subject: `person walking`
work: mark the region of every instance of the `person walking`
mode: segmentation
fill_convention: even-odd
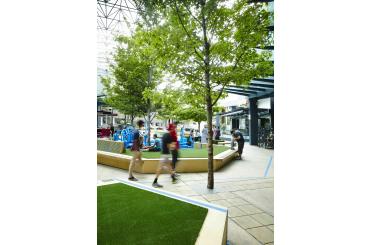
[[[214,124],[212,127],[213,137],[212,135],[213,138],[211,139],[215,140],[216,138],[216,127]]]
[[[175,169],[172,165],[171,156],[171,152],[175,150],[177,146],[176,142],[173,138],[171,134],[171,130],[173,130],[173,126],[169,127],[168,128],[168,132],[163,135],[162,140],[162,146],[161,157],[156,172],[156,176],[153,182],[152,186],[156,188],[159,188],[164,187],[158,183],[158,179],[160,175],[162,168],[165,167],[168,169],[171,174],[171,177],[174,184],[177,180],[177,179],[175,175]]]
[[[208,129],[206,124],[205,124],[201,134],[201,143],[207,143],[208,133]]]
[[[218,126],[217,125],[216,130],[215,140],[220,140],[221,132],[220,131],[220,127]]]
[[[201,140],[199,129],[198,131],[196,128],[195,132],[195,136],[194,141],[196,142]]]
[[[167,129],[172,139],[176,146],[171,150],[172,158],[172,167],[175,174],[175,176],[180,176],[179,174],[175,173],[176,171],[176,163],[178,162],[179,154],[179,148],[180,148],[177,136],[177,123],[173,124],[169,124]]]
[[[140,149],[142,148],[143,144],[143,137],[141,133],[140,134],[140,130],[143,130],[144,125],[144,121],[142,120],[137,121],[138,129],[135,129],[133,132],[133,144],[131,148],[132,154],[133,154],[132,159],[130,162],[129,169],[129,175],[128,179],[132,181],[137,181],[138,179],[133,176],[133,170],[134,166],[137,162],[142,161],[142,155]]]
[[[239,130],[234,130],[233,135],[234,140],[238,143],[238,150],[239,158],[238,156],[237,160],[242,160],[242,154],[244,146],[244,138],[242,134]]]

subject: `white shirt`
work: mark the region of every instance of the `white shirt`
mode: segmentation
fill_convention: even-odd
[[[208,129],[207,128],[203,128],[202,133],[201,139],[201,143],[207,143]]]

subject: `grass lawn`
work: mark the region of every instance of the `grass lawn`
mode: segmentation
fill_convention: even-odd
[[[207,158],[208,152],[206,148],[202,148],[204,149],[180,149],[179,156],[181,158]],[[142,157],[145,158],[160,158],[161,154],[161,152],[142,152]],[[231,148],[224,146],[214,146],[214,150],[213,152],[214,156]],[[133,156],[132,155],[132,151],[131,153],[130,149],[126,149],[126,152],[122,154]]]
[[[108,244],[112,245],[116,244],[147,245],[161,245],[165,244],[190,245],[195,243],[207,213],[208,209],[193,205],[140,189],[123,184],[119,183],[115,184],[107,185],[97,187],[97,210],[98,212],[97,225],[98,244]]]

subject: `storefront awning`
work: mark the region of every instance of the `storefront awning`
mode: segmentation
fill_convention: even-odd
[[[228,113],[220,115],[222,116],[230,116],[239,114],[243,114],[244,112],[244,110],[238,110],[240,111],[235,111]]]

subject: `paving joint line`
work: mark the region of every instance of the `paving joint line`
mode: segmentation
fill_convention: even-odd
[[[255,239],[258,243],[263,244],[265,244],[260,241],[254,236],[245,229],[239,224],[231,218],[229,216],[228,219],[230,219],[231,222],[233,222],[239,227]]]

